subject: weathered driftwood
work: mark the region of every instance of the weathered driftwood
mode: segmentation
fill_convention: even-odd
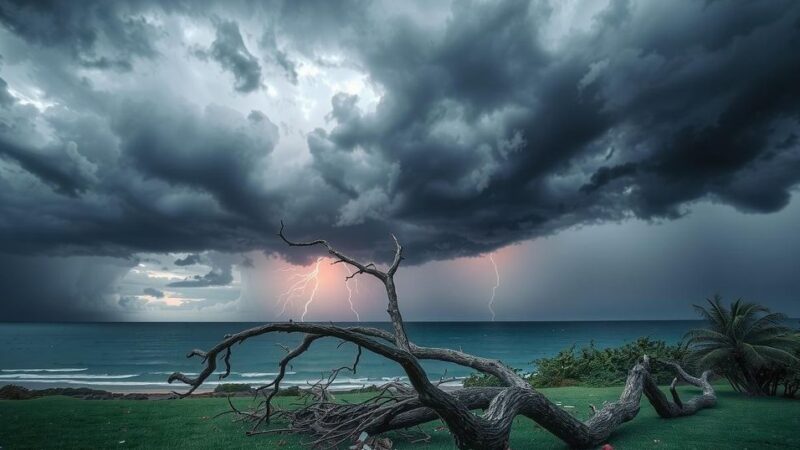
[[[279,362],[280,370],[274,381],[258,389],[265,397],[254,411],[240,411],[231,406],[231,410],[242,418],[255,421],[251,434],[270,432],[304,433],[311,437],[310,445],[334,445],[354,439],[363,433],[374,435],[394,430],[404,430],[435,420],[442,420],[452,434],[458,447],[464,449],[507,449],[512,421],[518,416],[528,417],[572,447],[589,448],[603,443],[619,425],[637,416],[643,392],[661,417],[668,418],[690,415],[701,409],[714,406],[716,399],[707,371],[699,378],[690,376],[676,363],[670,362],[682,380],[702,389],[702,394],[687,401],[681,401],[673,383],[671,390],[673,401],[669,401],[650,376],[647,355],[631,369],[619,399],[600,408],[586,421],[579,420],[534,389],[526,380],[497,360],[479,357],[451,349],[420,347],[409,340],[398,304],[394,276],[403,258],[402,247],[394,236],[395,257],[387,271],[379,270],[375,264],[363,264],[334,249],[327,241],[293,242],[284,237],[282,223],[279,235],[289,246],[324,246],[336,263],[348,264],[356,269],[350,278],[362,274],[372,275],[386,287],[388,302],[387,310],[394,332],[368,327],[346,327],[308,323],[270,323],[230,335],[208,351],[192,350],[187,357],[202,357],[205,366],[199,375],[193,378],[177,372],[170,375],[168,382],[181,381],[191,388],[180,396],[190,395],[216,370],[218,358],[222,358],[225,365],[224,379],[230,372],[231,347],[250,338],[271,333],[304,333],[304,339]],[[358,345],[358,356],[353,366],[334,369],[330,379],[308,392],[314,399],[304,407],[291,411],[275,409],[272,404],[291,361],[306,352],[316,340],[329,337]],[[341,370],[355,371],[362,349],[392,360],[403,368],[411,385],[389,384],[370,400],[360,404],[339,404],[329,401],[326,389]],[[497,377],[506,387],[465,388],[449,392],[429,380],[419,360],[445,361]],[[280,416],[289,424],[285,427],[260,430],[259,427]]]

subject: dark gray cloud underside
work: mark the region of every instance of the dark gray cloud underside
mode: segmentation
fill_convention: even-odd
[[[143,289],[143,294],[152,296],[158,298],[163,298],[165,294],[161,291],[157,289],[148,287]]]
[[[347,251],[384,261],[391,251],[390,231],[405,242],[410,263],[476,254],[575,225],[636,216],[648,219],[680,218],[692,202],[703,199],[722,202],[746,212],[770,213],[784,208],[800,178],[799,116],[800,6],[797,2],[614,2],[579,33],[563,29],[555,47],[546,30],[555,22],[553,9],[538,2],[516,1],[469,5],[457,3],[438,27],[408,17],[378,16],[388,9],[358,5],[326,6],[321,12],[294,1],[284,5],[198,3],[196,11],[150,2],[1,2],[0,18],[4,33],[18,37],[20,49],[67,50],[37,53],[27,61],[52,88],[48,98],[66,104],[37,112],[12,95],[6,83],[0,83],[0,189],[0,250],[21,253],[80,253],[125,255],[133,252],[287,250],[274,236],[281,218],[294,238],[325,236]],[[290,173],[274,166],[281,118],[209,105],[197,105],[169,92],[120,92],[111,99],[88,82],[56,83],[55,78],[85,70],[105,70],[103,59],[129,65],[133,77],[139,60],[159,58],[157,40],[180,34],[147,33],[157,24],[148,18],[161,14],[215,27],[211,47],[188,49],[233,76],[233,90],[257,96],[267,73],[264,64],[277,65],[292,84],[299,82],[295,54],[316,61],[324,51],[338,52],[379,87],[383,96],[374,111],[365,109],[360,98],[342,93],[332,97],[327,129],[307,130],[312,162]],[[198,286],[230,283],[228,272],[219,270],[181,283]],[[272,19],[259,33],[242,34],[248,17],[261,14]],[[46,123],[48,132],[38,136],[34,123]],[[290,256],[303,261],[310,253],[292,252]],[[262,40],[248,49],[251,36]]]
[[[198,264],[203,260],[199,254],[194,253],[186,256],[186,257],[175,260],[174,263],[177,266],[189,266]]]
[[[261,67],[256,57],[249,52],[244,42],[237,23],[232,21],[225,21],[219,20],[216,25],[217,31],[216,38],[208,51],[209,55],[224,69],[232,73],[236,81],[234,86],[237,91],[245,93],[252,92],[260,87],[261,77]]]

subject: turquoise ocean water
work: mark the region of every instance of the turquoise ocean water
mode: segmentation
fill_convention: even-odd
[[[186,359],[185,354],[193,348],[209,349],[225,336],[260,324],[253,323],[0,323],[0,384],[17,384],[32,388],[61,387],[84,387],[129,392],[164,391],[177,388],[166,383],[167,375],[175,370],[196,374],[202,369],[198,359]],[[532,361],[573,345],[587,345],[592,341],[599,347],[615,346],[645,336],[676,343],[688,329],[701,323],[694,321],[615,321],[611,322],[505,322],[433,323],[413,322],[406,324],[410,338],[419,345],[455,348],[486,357],[496,358],[513,367],[528,371],[536,370]],[[232,374],[223,382],[237,382],[258,385],[272,380],[284,351],[279,344],[293,346],[299,342],[300,335],[278,334],[254,338],[232,349]],[[356,348],[349,344],[341,345],[334,338],[315,342],[310,352],[295,360],[284,385],[302,385],[325,376],[330,369],[352,364]],[[403,377],[403,372],[396,364],[365,352],[356,374],[342,373],[337,381],[337,387],[347,389]],[[471,371],[451,364],[427,361],[422,363],[432,379],[468,376]],[[389,329],[388,323],[359,324]],[[206,384],[212,389],[218,381],[214,376]]]

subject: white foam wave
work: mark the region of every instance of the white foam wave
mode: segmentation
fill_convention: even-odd
[[[231,372],[235,375],[237,374],[242,377],[249,378],[265,376],[277,376],[279,373],[269,372],[249,372],[243,373]],[[292,375],[296,374],[296,372],[287,371],[284,375]]]
[[[134,388],[139,387],[164,387],[169,386],[173,389],[179,389],[185,385],[178,383],[170,384],[162,380],[152,381],[143,380],[137,381],[117,381],[118,379],[135,377],[139,375],[75,375],[53,376],[29,374],[20,374],[20,376],[0,376],[0,385],[3,379],[17,383],[36,383],[78,385],[89,386],[104,386],[109,388],[120,387]],[[363,388],[373,386],[383,386],[389,381],[393,381],[403,377],[382,377],[381,379],[359,378],[344,378],[337,380],[328,387],[332,391],[343,391]],[[215,379],[204,382],[202,386],[214,387],[220,384],[237,383],[247,384],[256,387],[271,383],[275,379],[227,379],[219,380]],[[301,388],[307,388],[323,380],[284,380],[281,386],[297,386]],[[462,385],[461,376],[457,379],[443,384],[443,386],[456,387]],[[400,380],[400,382],[407,383],[407,381]],[[430,380],[434,383],[439,380]]]
[[[76,372],[85,371],[89,368],[36,368],[34,369],[4,369],[0,370],[0,372]]]
[[[408,380],[408,378],[404,376],[400,377],[382,377],[381,379],[382,381],[391,382],[400,382]]]
[[[77,375],[61,374],[50,374],[44,375],[28,373],[15,373],[17,374],[4,375],[0,375],[0,379],[77,379],[120,379],[131,378],[139,376],[138,374],[124,374],[120,375],[98,374],[81,374]]]
[[[259,373],[255,372],[251,373],[242,373],[233,371],[228,375],[239,375],[243,377],[273,376],[277,375],[277,373]],[[170,375],[176,371],[154,371],[152,372],[147,372],[147,374],[154,375]],[[180,372],[185,375],[190,376],[196,376],[200,374],[197,372]],[[212,373],[215,375],[222,375],[226,372],[222,371],[217,371]],[[295,372],[286,372],[286,375],[295,374]]]

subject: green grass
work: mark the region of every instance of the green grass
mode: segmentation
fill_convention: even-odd
[[[245,426],[232,422],[230,415],[212,419],[214,415],[227,409],[226,399],[215,398],[151,401],[92,401],[58,397],[22,401],[0,401],[0,445],[3,449],[34,448],[271,448],[293,449],[303,448],[300,437],[263,435],[248,437],[244,435]],[[713,449],[800,448],[800,401],[772,398],[749,398],[732,392],[729,388],[720,386],[718,407],[702,411],[695,416],[669,420],[659,419],[644,397],[641,411],[635,419],[621,426],[608,441],[618,449],[662,448],[667,449]],[[589,403],[601,405],[604,400],[613,400],[620,392],[620,387],[600,388],[571,387],[541,390],[550,398],[575,407],[569,409],[582,419],[590,414]],[[545,448],[565,449],[565,445],[526,418],[517,418],[512,432],[511,449]],[[397,448],[452,449],[454,444],[448,434],[437,421],[423,427],[432,437],[431,443],[411,445],[406,438],[391,435]],[[341,400],[358,401],[366,395],[340,395]],[[236,405],[244,407],[251,401],[247,398],[236,398]],[[293,398],[278,398],[280,404],[287,405],[297,400]],[[685,399],[696,391],[685,387],[683,394]]]

